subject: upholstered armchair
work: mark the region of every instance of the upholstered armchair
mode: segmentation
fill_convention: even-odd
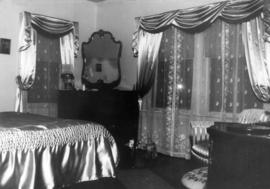
[[[207,132],[207,128],[211,127],[215,123],[212,121],[191,121],[190,124],[192,132],[191,133],[192,143],[191,152],[191,156],[201,161],[204,165],[204,167],[198,168],[190,171],[183,175],[181,181],[183,185],[187,188],[192,189],[204,189],[207,181],[208,169],[207,163],[208,165],[209,149],[209,136]],[[237,122],[244,124],[263,123],[270,121],[270,112],[263,109],[245,109],[239,114]]]
[[[203,163],[207,164],[208,162],[209,150],[209,144],[208,139],[209,141],[209,136],[207,132],[207,128],[213,125],[215,123],[212,121],[192,121],[190,122],[191,130],[191,136],[192,140],[191,143],[192,143],[191,150],[191,155],[202,162]],[[267,111],[263,109],[258,109],[255,108],[251,109],[246,109],[241,112],[238,117],[238,121],[237,122],[244,124],[256,123],[269,122],[270,120],[270,112]]]

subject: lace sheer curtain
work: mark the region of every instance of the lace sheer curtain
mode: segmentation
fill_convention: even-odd
[[[48,115],[54,117],[57,115],[57,91],[60,86],[60,79],[59,81],[61,70],[61,60],[59,38],[42,32],[37,32],[37,39],[36,62],[36,74],[35,81],[31,87],[27,92],[27,98],[25,102],[25,111],[28,112],[43,115]]]
[[[172,27],[164,32],[160,47],[158,60],[158,64],[156,72],[156,77],[151,92],[144,98],[141,113],[141,120],[139,138],[141,145],[144,145],[151,141],[155,143],[158,151],[172,156],[189,158],[189,144],[188,127],[186,127],[189,123],[190,117],[192,86],[193,63],[194,53],[194,36],[183,32],[173,27]]]
[[[249,20],[253,17],[261,20],[260,14],[263,9],[263,1],[225,1],[219,3],[208,5],[202,7],[179,11],[174,11],[152,16],[141,18],[139,23],[140,29],[153,33],[162,31],[163,35],[160,46],[158,66],[156,66],[156,78],[150,92],[143,98],[139,134],[139,140],[142,146],[152,140],[156,143],[158,151],[172,156],[189,158],[189,123],[193,120],[236,121],[238,113],[245,108],[259,108],[263,107],[262,99],[257,99],[251,86],[252,82],[249,78],[250,69],[246,55],[247,48],[245,49],[243,43],[245,39],[245,35],[242,31],[245,21]],[[200,12],[201,10],[203,14],[209,13],[208,17],[202,17],[206,19],[201,22],[195,22],[199,17],[194,18],[189,25],[181,16],[192,16],[194,12]],[[269,94],[269,84],[266,88],[265,93]],[[236,8],[238,9],[237,14],[232,14]],[[240,6],[244,11],[239,11]],[[249,11],[245,8],[249,6]],[[266,75],[265,79],[270,78]]]
[[[263,108],[263,102],[257,98],[252,89],[248,73],[245,49],[243,45],[242,34],[242,24],[229,24],[218,19],[211,27],[205,30],[205,40],[204,44],[205,54],[205,58],[208,63],[207,67],[208,71],[205,73],[208,75],[209,81],[205,86],[209,86],[209,90],[208,111],[212,114],[216,112],[223,113],[219,116],[222,121],[237,121],[237,114],[241,112],[243,109],[256,108]]]

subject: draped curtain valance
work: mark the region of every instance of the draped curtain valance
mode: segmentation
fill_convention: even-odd
[[[265,34],[264,32],[265,37],[264,35],[266,41],[269,42],[270,42],[270,37],[269,39],[270,35],[270,13],[269,9],[264,9],[264,15],[263,20],[264,24],[264,28]]]
[[[181,30],[189,33],[200,32],[208,28],[218,19],[220,19],[228,23],[235,24],[245,23],[259,16],[263,23],[263,27],[259,23],[258,27],[262,27],[262,28],[257,31],[260,31],[259,35],[261,35],[265,43],[270,43],[270,12],[265,6],[264,0],[247,0],[245,1],[224,1],[187,9],[182,9],[176,10],[154,15],[141,17],[136,18],[137,26],[137,31],[133,34],[132,45],[132,49],[135,57],[139,55],[137,54],[149,52],[148,51],[140,52],[139,46],[143,44],[144,36],[148,33],[157,34],[166,31],[169,27],[173,26]],[[138,60],[139,67],[137,75],[138,79],[135,88],[137,90],[142,90],[141,86],[145,86],[147,82],[147,88],[143,90],[145,95],[149,90],[151,85],[148,84],[153,82],[151,81],[144,82],[143,78],[146,78],[145,73],[150,73],[155,71],[152,66],[150,70],[146,71],[142,71],[142,69],[147,66],[142,66],[148,62],[146,61]],[[268,98],[262,101],[270,101],[270,94]],[[139,56],[139,59],[144,57],[146,56]],[[261,47],[265,47],[262,44]],[[261,60],[263,61],[263,57]]]
[[[21,25],[22,24],[21,28],[19,46],[19,50],[21,51],[25,50],[34,42],[32,39],[32,33],[33,26],[38,28],[46,32],[54,35],[58,35],[62,36],[70,32],[72,32],[74,37],[74,55],[77,56],[79,48],[79,34],[78,23],[56,18],[46,16],[27,12],[23,12]]]
[[[138,47],[140,32],[141,31],[152,33],[157,33],[165,31],[168,27],[173,26],[177,27],[179,29],[184,30],[190,32],[198,32],[203,30],[210,26],[215,20],[219,18],[226,22],[233,23],[241,23],[249,20],[264,12],[265,17],[264,19],[265,25],[269,28],[270,24],[270,13],[268,9],[264,9],[264,0],[248,0],[246,1],[224,1],[216,3],[209,4],[202,6],[192,8],[175,10],[153,15],[141,17],[136,17],[137,26],[137,30],[133,34],[132,45],[132,49],[135,57],[139,56],[138,55]],[[270,36],[270,29],[266,29],[266,31]]]
[[[142,17],[138,18],[138,24],[139,28],[145,31],[152,33],[157,33],[166,30],[170,26],[174,26],[178,28],[183,30],[194,31],[202,30],[206,28],[211,24],[218,18],[231,23],[237,23],[245,21],[261,13],[263,9],[264,5],[263,0],[249,0],[247,1],[224,1],[217,3],[210,4],[198,7],[186,9],[181,9],[167,12],[155,15]]]

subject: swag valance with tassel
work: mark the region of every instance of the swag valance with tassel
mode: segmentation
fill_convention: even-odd
[[[182,30],[186,30],[189,32],[197,32],[204,29],[208,27],[218,18],[230,23],[238,23],[249,20],[251,18],[253,18],[261,13],[263,9],[264,5],[263,0],[249,0],[247,1],[224,1],[193,8],[176,10],[154,15],[137,18],[139,28],[145,31],[152,33],[157,33],[166,30],[170,26],[174,26]]]
[[[79,45],[79,33],[78,24],[77,22],[73,22],[61,19],[37,14],[27,12],[23,12],[22,14],[21,29],[19,39],[19,51],[23,51],[30,47],[34,42],[33,37],[33,27],[39,28],[40,29],[50,34],[63,36],[68,33],[72,32],[74,37],[74,51],[75,49],[74,54],[76,56],[78,55]]]
[[[179,29],[184,30],[190,32],[198,32],[203,30],[210,26],[216,19],[220,18],[227,22],[232,23],[240,23],[248,20],[255,17],[265,10],[265,14],[269,16],[269,11],[266,9],[264,9],[264,0],[249,0],[247,1],[225,1],[187,9],[181,9],[148,16],[140,17],[136,17],[137,27],[137,31],[134,32],[132,42],[132,46],[133,52],[135,57],[138,56],[138,43],[139,31],[144,31],[150,33],[157,33],[165,31],[168,27],[173,26],[177,27]],[[270,24],[270,19],[265,19],[266,23]],[[270,33],[269,28],[266,32]]]
[[[248,62],[249,74],[253,89],[257,97],[263,101],[266,102],[270,101],[270,74],[270,68],[269,63],[265,64],[265,61],[270,61],[270,56],[263,52],[269,48],[270,37],[270,15],[269,10],[264,7],[264,0],[248,0],[246,1],[224,1],[193,8],[176,10],[155,15],[136,18],[138,29],[133,35],[132,47],[134,56],[138,56],[141,52],[138,59],[138,79],[135,88],[142,96],[148,92],[153,82],[155,66],[157,52],[153,54],[153,45],[149,45],[143,41],[148,38],[157,37],[158,34],[160,39],[162,36],[162,32],[172,26],[189,33],[199,32],[211,26],[212,23],[219,19],[229,23],[235,24],[242,23],[243,33],[243,41],[250,41],[245,43],[246,51],[246,57]],[[260,44],[259,46],[251,51],[252,40]],[[156,57],[150,57],[142,54],[148,53],[149,51]],[[256,27],[256,29],[247,29],[251,27]],[[158,47],[154,49],[158,52]],[[247,35],[252,36],[248,38]]]
[[[21,24],[19,38],[19,50],[20,56],[19,69],[19,73],[16,79],[18,86],[16,104],[15,111],[22,111],[22,94],[21,90],[26,90],[30,88],[33,84],[35,79],[36,67],[36,52],[37,38],[36,29],[58,37],[60,41],[61,61],[62,67],[62,72],[69,72],[73,73],[74,69],[74,57],[77,57],[79,50],[79,35],[78,22],[74,22],[62,19],[26,12],[21,13]]]

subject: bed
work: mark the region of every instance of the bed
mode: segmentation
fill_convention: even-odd
[[[33,189],[37,188],[44,189],[58,188],[85,181],[95,180],[106,177],[115,177],[115,169],[118,163],[118,153],[115,141],[111,134],[101,125],[80,120],[73,120],[52,118],[45,116],[31,114],[27,113],[5,112],[0,112],[0,188]]]

